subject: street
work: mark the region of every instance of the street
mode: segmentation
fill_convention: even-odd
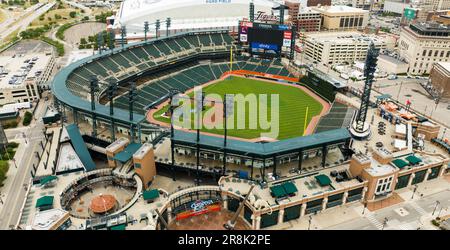
[[[19,140],[21,144],[15,156],[15,158],[18,169],[13,169],[12,165],[9,170],[16,174],[11,179],[7,179],[10,183],[5,185],[2,189],[2,199],[5,203],[0,208],[0,230],[10,229],[16,225],[20,218],[20,213],[26,197],[26,188],[28,185],[31,178],[31,170],[34,162],[35,165],[37,160],[34,152],[38,151],[40,148],[40,142],[46,140],[43,133],[44,129],[44,125],[41,119],[37,119],[30,127],[26,127],[10,130],[6,130],[5,133],[7,134],[8,140],[13,139]],[[47,104],[42,101],[36,110],[35,117],[42,117],[45,112]],[[26,138],[22,138],[24,134]]]
[[[41,3],[34,5],[27,9],[20,18],[10,18],[3,23],[2,24],[0,30],[0,41],[7,37],[15,31],[19,30],[19,33],[27,28],[31,22],[46,12],[54,6],[55,2],[44,4]]]
[[[412,201],[408,201],[386,208],[372,212],[368,212],[366,209],[366,216],[333,226],[324,229],[333,230],[379,230],[383,229],[383,222],[387,219],[384,229],[401,230],[416,230],[420,228],[425,229],[430,229],[427,225],[431,219],[431,215],[436,207],[435,216],[437,216],[440,210],[441,215],[448,214],[448,209],[450,206],[450,190],[448,189],[437,193],[423,197],[420,199]],[[439,206],[436,206],[436,201],[440,202]]]

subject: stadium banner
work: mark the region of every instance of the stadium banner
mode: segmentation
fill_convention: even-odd
[[[285,47],[289,47],[291,46],[292,38],[292,32],[290,31],[285,31],[284,33],[283,46]]]
[[[240,42],[248,42],[248,29],[253,27],[253,23],[251,22],[241,22],[240,25],[240,34],[239,38]]]
[[[191,203],[187,206],[191,209],[180,213],[176,215],[176,220],[180,220],[200,215],[207,213],[221,210],[221,204],[218,202],[211,199],[207,200],[198,200]]]

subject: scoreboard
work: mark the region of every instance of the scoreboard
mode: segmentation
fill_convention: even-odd
[[[248,43],[250,52],[251,54],[273,56],[280,56],[282,51],[283,47],[290,48],[292,40],[292,32],[288,25],[282,25],[262,23],[246,22],[240,22],[239,41],[244,43]]]

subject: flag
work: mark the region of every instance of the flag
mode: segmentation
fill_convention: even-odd
[[[413,103],[408,99],[406,102],[406,105],[409,106]]]

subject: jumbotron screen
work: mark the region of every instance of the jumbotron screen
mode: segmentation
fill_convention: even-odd
[[[260,23],[241,22],[240,37],[240,42],[247,42],[252,53],[255,54],[270,54],[277,55],[280,53],[283,46],[290,47],[291,40],[292,34],[288,26],[284,25],[280,25]]]

